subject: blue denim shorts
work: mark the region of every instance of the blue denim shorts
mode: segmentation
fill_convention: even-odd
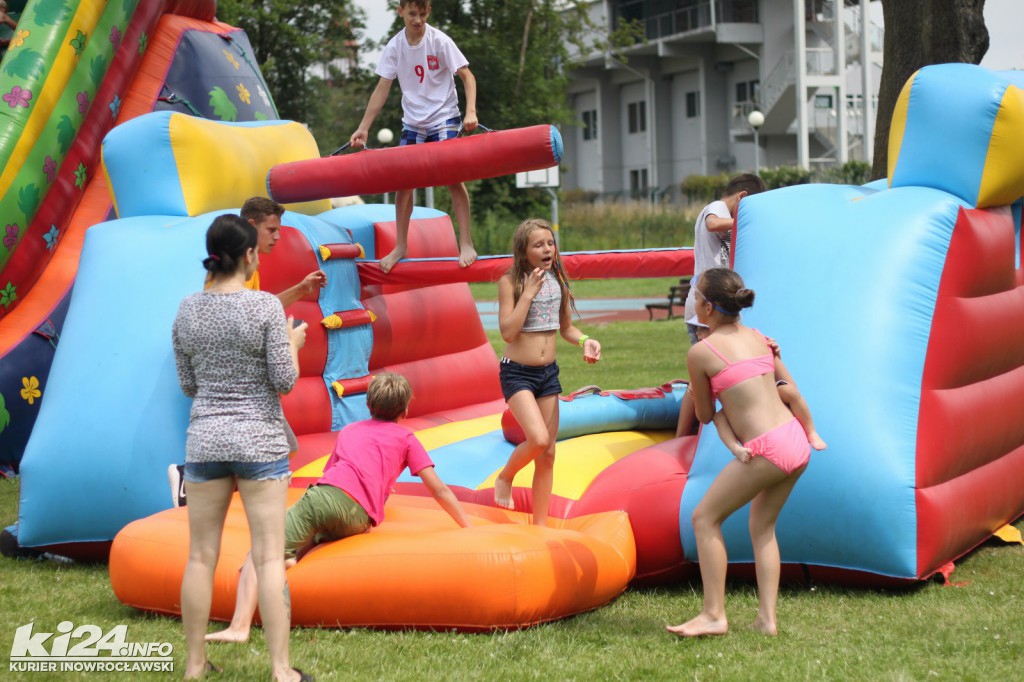
[[[559,380],[559,368],[556,362],[541,366],[530,366],[517,363],[503,357],[500,362],[499,377],[502,392],[506,401],[517,392],[528,389],[536,398],[560,394],[562,389]]]
[[[205,462],[186,462],[185,467],[184,479],[189,482],[205,482],[228,477],[237,477],[241,479],[258,481],[287,479],[290,475],[289,466],[289,456],[277,460],[268,462],[229,462],[225,461]]]

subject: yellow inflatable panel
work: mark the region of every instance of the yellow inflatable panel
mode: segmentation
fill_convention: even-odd
[[[979,207],[1010,205],[1024,195],[1024,175],[1021,171],[1024,154],[1024,137],[1021,133],[1024,128],[1024,91],[1012,85],[1007,87],[999,106],[994,122],[977,201]]]
[[[229,125],[185,115],[172,115],[169,124],[171,146],[178,169],[187,214],[193,216],[221,209],[240,206],[251,196],[267,196],[266,178],[270,168],[277,164],[320,157],[319,152],[311,133],[301,124],[293,122],[281,125],[252,127]],[[329,200],[286,205],[289,210],[309,215],[317,215],[331,209]]]

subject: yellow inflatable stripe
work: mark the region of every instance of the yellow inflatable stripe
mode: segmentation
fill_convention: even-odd
[[[257,126],[235,126],[179,114],[170,117],[169,134],[183,193],[184,202],[188,215],[193,216],[229,207],[242,205],[248,197],[266,195],[266,177],[271,167],[277,164],[320,157],[319,151],[311,134],[299,122]],[[288,210],[315,216],[330,209],[330,200],[318,201],[287,205]]]
[[[74,49],[69,43],[80,31],[93,38],[92,34],[104,11],[107,3],[101,2],[80,2],[76,13],[63,40],[62,47],[54,61],[49,74],[40,92],[34,93],[35,102],[33,110],[0,178],[0,196],[5,196],[11,185],[40,136],[79,62]],[[106,39],[104,35],[96,39]]]
[[[501,414],[496,414],[483,417],[446,424],[418,431],[415,435],[424,447],[428,451],[500,429]],[[301,477],[320,478],[331,453],[327,453],[322,457],[309,463],[293,473],[295,477]]]
[[[990,139],[978,195],[975,205],[980,208],[1009,205],[1024,195],[1024,137],[1021,133],[1024,128],[1024,91],[1010,84],[1006,89],[996,115]]]
[[[328,453],[323,456],[313,461],[293,472],[293,476],[303,478],[318,478],[322,477],[324,469],[331,453]]]
[[[578,500],[597,476],[610,465],[629,454],[664,441],[674,436],[673,432],[665,431],[649,432],[624,431],[587,435],[558,443],[555,460],[553,494],[570,499]],[[533,464],[531,463],[517,474],[513,482],[514,487],[531,487],[533,477]],[[493,488],[498,470],[476,488],[480,490]]]
[[[482,417],[440,425],[415,432],[417,438],[428,452],[435,449],[497,430],[501,429],[501,414],[495,414]]]
[[[888,179],[888,185],[891,187],[907,123],[910,93],[918,72],[915,72],[903,87],[895,105],[890,126],[887,163]]]

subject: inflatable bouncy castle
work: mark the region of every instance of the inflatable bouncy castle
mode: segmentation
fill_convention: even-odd
[[[830,447],[813,459],[778,523],[783,561],[811,578],[905,584],[931,576],[1024,512],[1024,433],[1012,410],[1024,392],[1018,321],[1024,318],[1019,198],[1024,192],[1018,151],[1022,92],[1014,77],[974,67],[946,66],[921,70],[907,86],[894,122],[889,185],[882,187],[803,186],[750,197],[740,207],[735,234],[735,265],[759,296],[746,321],[777,338]],[[261,266],[261,282],[272,291],[318,267],[327,271],[329,287],[288,311],[311,324],[298,386],[282,403],[301,446],[292,464],[297,488],[320,475],[338,428],[366,415],[362,392],[373,371],[398,370],[412,381],[415,397],[408,422],[474,518],[474,528],[460,532],[410,478],[390,500],[385,523],[362,537],[317,547],[290,572],[294,620],[305,625],[487,629],[525,626],[601,606],[636,579],[668,580],[692,573],[697,559],[689,521],[694,506],[729,456],[711,426],[692,438],[670,438],[683,384],[646,390],[584,392],[563,402],[551,529],[530,526],[529,467],[514,481],[515,512],[491,507],[493,477],[512,450],[513,428],[504,429],[495,358],[464,281],[495,279],[508,265],[495,257],[460,270],[451,222],[443,213],[417,207],[410,235],[410,256],[383,281],[372,259],[394,246],[393,207],[371,205],[329,210],[325,188],[286,211],[282,241]],[[186,512],[170,507],[164,471],[182,459],[189,406],[176,383],[169,331],[180,299],[202,286],[203,234],[215,214],[234,210],[284,170],[321,165],[313,140],[300,125],[283,121],[219,122],[165,110],[120,123],[103,138],[104,213],[88,222],[67,314],[23,459],[18,541],[24,546],[109,553],[112,586],[121,601],[147,611],[178,613],[177,591],[187,552]],[[563,255],[572,277],[687,275],[693,268],[689,250]],[[231,509],[215,585],[214,617],[229,618],[247,532],[240,508]],[[732,561],[751,561],[744,519],[740,513],[725,526]],[[557,132],[550,128],[530,143],[531,152],[558,163]],[[409,565],[434,599],[408,592]],[[359,151],[341,165],[375,165],[373,154]],[[223,50],[241,43],[215,37]]]
[[[116,125],[155,110],[182,111],[214,120],[243,121],[278,118],[244,32],[214,20],[216,0],[63,0],[59,2],[13,0],[7,4],[18,15],[18,28],[0,67],[0,211],[3,239],[0,245],[0,474],[17,468],[47,391],[50,367],[59,342],[86,230],[112,215],[111,197],[99,165],[99,146],[105,134]]]

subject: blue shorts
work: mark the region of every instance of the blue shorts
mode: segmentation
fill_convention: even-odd
[[[503,357],[500,362],[499,377],[502,392],[506,401],[517,392],[525,390],[530,392],[537,398],[560,394],[562,389],[559,380],[559,368],[556,362],[541,366],[530,366],[517,363]]]
[[[399,146],[413,145],[452,139],[456,138],[461,130],[462,124],[461,116],[448,119],[443,125],[424,129],[415,127],[404,124],[400,137]]]
[[[224,461],[206,462],[186,462],[184,476],[185,481],[201,483],[228,477],[237,477],[241,479],[258,481],[287,479],[290,475],[289,466],[289,456],[277,460],[268,462],[228,462]]]

